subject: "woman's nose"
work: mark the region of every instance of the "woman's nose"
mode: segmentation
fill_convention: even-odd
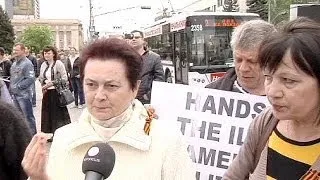
[[[269,97],[274,98],[278,98],[283,96],[283,93],[281,84],[277,83],[277,81],[272,81],[272,82],[264,86],[267,86],[265,87],[266,89],[266,95]]]
[[[96,93],[95,98],[98,100],[105,100],[106,99],[106,95],[105,91],[103,87],[99,87]]]

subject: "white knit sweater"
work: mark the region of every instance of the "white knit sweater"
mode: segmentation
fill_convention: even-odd
[[[150,135],[146,135],[143,129],[147,115],[146,111],[143,106],[139,101],[135,101],[132,114],[129,121],[124,124],[107,142],[112,146],[116,153],[116,162],[112,173],[108,180],[123,180],[127,179],[134,180],[195,180],[195,170],[187,151],[187,147],[179,130],[173,125],[171,126],[165,123],[155,120],[152,122]],[[81,169],[83,157],[89,148],[96,143],[104,140],[99,136],[90,123],[92,119],[87,110],[84,111],[80,118],[79,122],[70,124],[61,128],[56,131],[49,155],[48,172],[52,180],[78,180],[85,179]]]

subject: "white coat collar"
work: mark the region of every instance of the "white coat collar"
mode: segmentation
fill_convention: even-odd
[[[129,145],[137,149],[144,151],[149,151],[151,144],[151,137],[145,134],[144,130],[145,120],[147,116],[147,113],[143,105],[139,101],[135,100],[134,103],[134,108],[132,116],[128,122],[124,124],[122,128],[114,135],[110,138],[109,142],[117,142]],[[76,125],[75,123],[73,133],[70,133],[69,141],[67,143],[70,150],[75,148],[86,143],[99,142],[103,141],[101,137],[96,133],[90,123],[90,115],[87,109],[84,109]]]

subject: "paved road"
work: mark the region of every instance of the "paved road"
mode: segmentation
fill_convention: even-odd
[[[36,82],[37,103],[37,106],[32,110],[34,110],[34,114],[36,119],[37,128],[38,132],[40,132],[41,118],[41,113],[42,95],[41,86],[38,80]],[[83,109],[71,108],[74,104],[73,103],[68,106],[68,109],[72,123],[74,121],[77,121]]]

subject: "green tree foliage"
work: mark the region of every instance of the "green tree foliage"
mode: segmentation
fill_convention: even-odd
[[[44,26],[32,25],[33,26],[28,26],[23,32],[19,38],[18,36],[18,41],[23,43],[27,46],[32,48],[30,49],[34,52],[39,53],[44,47],[49,45],[53,45],[53,41],[54,42],[52,29],[48,26]]]
[[[14,32],[13,27],[9,18],[5,11],[3,10],[1,6],[0,7],[0,46],[5,48],[8,53],[11,53],[13,45],[14,45],[14,41],[15,37],[14,36]]]
[[[238,12],[239,10],[239,6],[237,0],[224,0],[223,11],[226,12]]]
[[[246,3],[248,7],[247,12],[254,13],[255,13],[259,14],[262,19],[264,20],[268,20],[268,0],[247,0]]]

